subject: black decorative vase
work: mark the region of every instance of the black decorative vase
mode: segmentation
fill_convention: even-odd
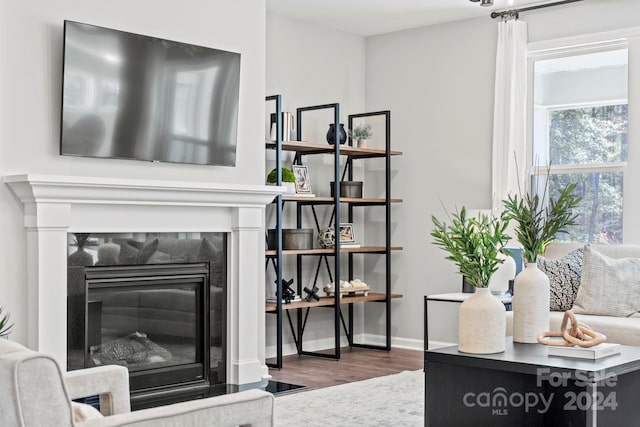
[[[476,287],[473,285],[463,276],[462,285],[462,292],[465,293],[475,293],[476,291]]]
[[[329,125],[329,129],[326,136],[327,142],[331,145],[335,145],[335,123],[334,125],[333,123]],[[346,132],[344,128],[344,124],[341,123],[340,126],[338,133],[339,140],[339,144],[343,144],[347,141],[347,136]]]

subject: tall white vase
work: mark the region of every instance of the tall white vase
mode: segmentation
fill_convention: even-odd
[[[465,300],[459,308],[458,347],[460,352],[479,354],[499,353],[505,351],[505,339],[506,317],[505,308],[502,302],[492,295],[489,288],[477,288],[475,293]]]
[[[538,269],[536,262],[531,262],[527,264],[525,269],[516,276],[514,284],[514,294],[512,299],[513,319],[513,341],[520,343],[536,343],[538,334],[549,330],[549,310],[550,292],[549,279],[543,272]]]

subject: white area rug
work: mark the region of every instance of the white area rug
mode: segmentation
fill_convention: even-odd
[[[280,396],[275,398],[275,415],[277,427],[314,427],[379,426],[390,427],[400,426],[407,427],[424,425],[424,371],[404,371],[397,374],[315,390]]]

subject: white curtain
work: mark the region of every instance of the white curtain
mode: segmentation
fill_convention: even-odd
[[[529,190],[525,185],[527,166],[526,162],[526,109],[527,87],[527,23],[514,19],[509,19],[499,23],[496,68],[492,160],[492,209],[494,214],[500,213],[503,208],[502,200],[506,199],[508,194],[517,194]]]

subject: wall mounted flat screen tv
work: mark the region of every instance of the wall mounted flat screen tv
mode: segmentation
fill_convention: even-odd
[[[212,165],[235,166],[237,138],[240,67],[240,54],[217,49],[151,37],[65,20],[64,42],[62,116],[60,153],[64,155]]]

